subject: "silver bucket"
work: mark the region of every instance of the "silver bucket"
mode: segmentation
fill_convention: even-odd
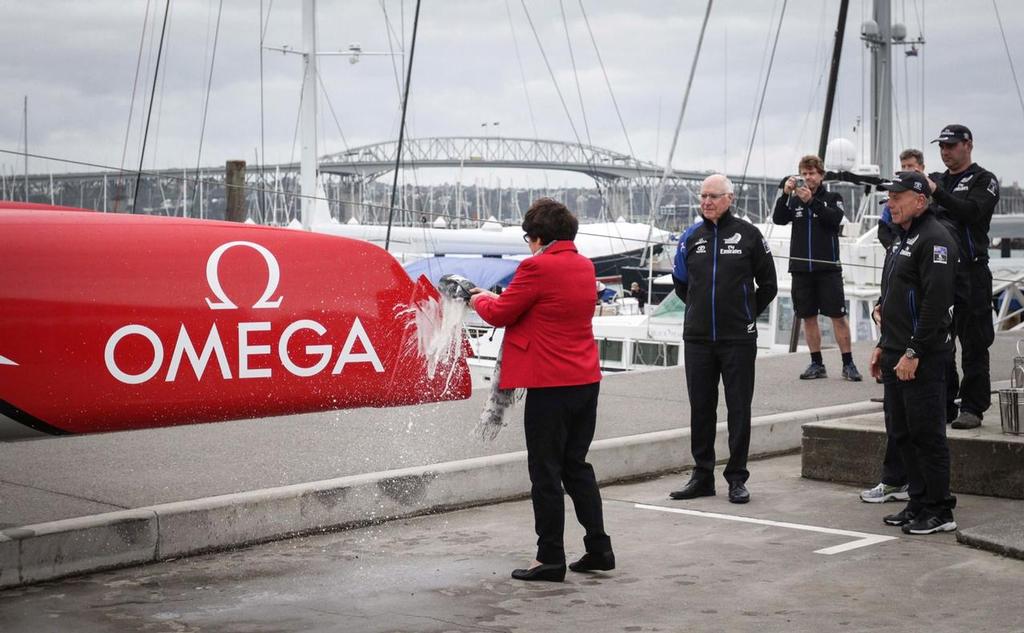
[[[1024,388],[1011,388],[1009,389],[1001,389],[998,393],[1002,432],[1008,434],[1020,435],[1024,432],[1021,427],[1021,423],[1024,418]]]

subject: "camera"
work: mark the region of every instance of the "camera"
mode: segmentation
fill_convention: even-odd
[[[794,189],[806,187],[806,182],[804,177],[800,176],[794,176],[794,182],[795,180]]]

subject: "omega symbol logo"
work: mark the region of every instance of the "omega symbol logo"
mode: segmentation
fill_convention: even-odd
[[[246,241],[232,241],[224,244],[216,248],[211,254],[207,262],[206,271],[207,282],[211,291],[219,301],[215,302],[209,298],[205,298],[209,308],[215,310],[225,310],[238,309],[236,305],[228,298],[222,287],[219,277],[219,263],[223,254],[232,247],[245,246],[258,252],[263,258],[267,266],[267,284],[262,295],[251,308],[258,309],[279,308],[283,297],[279,296],[274,300],[269,300],[277,288],[280,278],[280,267],[274,255],[262,245]]]

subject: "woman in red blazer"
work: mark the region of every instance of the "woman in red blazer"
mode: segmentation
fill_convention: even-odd
[[[574,571],[611,570],[615,564],[610,539],[604,530],[602,504],[593,469],[586,459],[595,429],[599,388],[601,377],[591,321],[594,312],[596,279],[592,262],[578,253],[573,242],[578,228],[578,221],[561,203],[545,197],[534,201],[521,224],[533,256],[521,262],[510,285],[500,296],[477,287],[470,303],[484,321],[497,327],[505,327],[499,387],[503,389],[527,388],[524,421],[538,552],[529,568],[513,570],[513,579],[563,581],[567,569],[563,543],[564,501],[562,485],[573,501],[578,519],[586,531],[584,556],[568,567]]]

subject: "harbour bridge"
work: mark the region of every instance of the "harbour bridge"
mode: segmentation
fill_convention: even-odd
[[[649,217],[653,193],[664,167],[613,150],[584,144],[542,139],[467,136],[418,138],[404,141],[401,162],[404,182],[398,207],[404,223],[414,223],[437,217],[471,221],[493,215],[503,221],[515,222],[534,196],[551,195],[561,198],[582,217],[628,218],[644,221]],[[141,213],[222,219],[226,202],[224,166],[144,171],[135,192],[136,172],[107,171],[16,175],[0,175],[0,198],[123,212],[134,209]],[[350,148],[320,157],[320,176],[332,215],[340,221],[378,222],[385,218],[390,201],[390,184],[378,180],[394,169],[398,145],[395,140]],[[248,166],[245,174],[247,214],[258,223],[283,224],[299,215],[300,183],[298,162],[278,165]],[[463,171],[468,168],[549,170],[581,173],[595,180],[596,191],[556,188],[497,190],[462,186]],[[699,184],[711,171],[670,171],[657,224],[685,223],[697,212]],[[736,209],[758,218],[773,202],[780,177],[731,177],[737,187]],[[441,186],[417,186],[414,173],[432,167],[458,170],[457,183]],[[1024,211],[1024,200],[1007,200],[1013,207],[1002,212]]]

